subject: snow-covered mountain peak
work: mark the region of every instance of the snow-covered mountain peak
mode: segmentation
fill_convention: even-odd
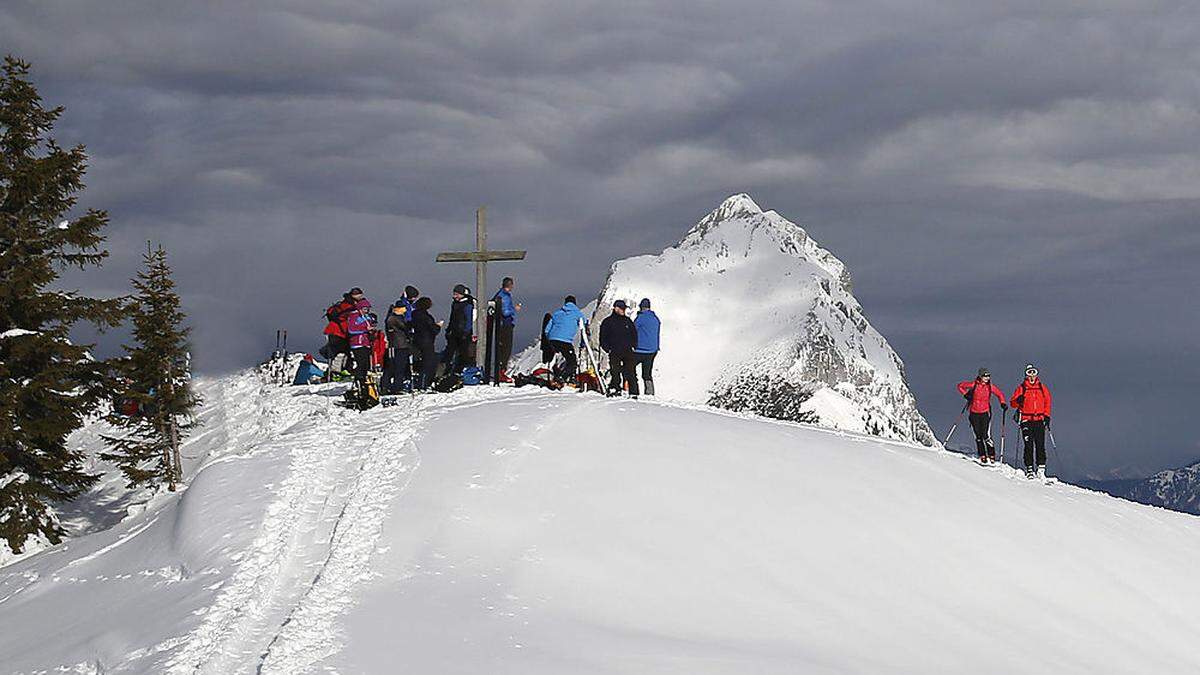
[[[903,365],[884,338],[870,326],[852,292],[849,272],[840,260],[813,240],[804,229],[774,211],[764,211],[747,194],[732,195],[689,230],[680,242],[655,256],[639,256],[615,262],[599,299],[598,320],[617,298],[636,303],[642,297],[650,298],[662,322],[663,346],[655,366],[656,389],[663,396],[931,444],[933,437],[904,381]]]

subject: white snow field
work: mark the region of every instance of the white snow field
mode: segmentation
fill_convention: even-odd
[[[906,443],[695,407],[531,389],[475,387],[358,413],[334,406],[339,385],[283,388],[263,385],[252,373],[207,386],[206,429],[184,452],[206,454],[183,494],[158,497],[119,523],[0,568],[0,672],[16,673],[1200,673],[1200,519],[1063,485],[1027,481],[1006,468],[983,469],[955,454]]]

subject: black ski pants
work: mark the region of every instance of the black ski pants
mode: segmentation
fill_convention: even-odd
[[[630,396],[639,396],[639,388],[636,373],[636,363],[635,356],[632,350],[619,352],[615,351],[609,353],[610,371],[611,371],[610,394],[620,393],[622,389],[622,379],[628,384]]]
[[[459,373],[464,368],[473,364],[472,338],[470,334],[462,335],[446,334],[446,347],[442,357],[447,366],[447,373]]]
[[[439,361],[432,340],[429,344],[423,344],[418,346],[421,353],[421,357],[420,376],[414,388],[426,389],[431,386],[435,378]]]
[[[410,354],[408,349],[389,348],[386,354],[383,374],[381,380],[380,387],[383,393],[393,394],[400,393],[404,383],[411,379]]]
[[[980,458],[986,457],[995,460],[995,449],[990,430],[991,416],[990,411],[982,413],[971,412],[969,415],[969,420],[974,433],[977,446],[977,451]]]
[[[365,383],[367,374],[370,369],[372,351],[370,347],[359,347],[350,349],[353,366],[353,374],[356,380]]]
[[[1044,466],[1046,462],[1046,450],[1045,446],[1046,432],[1045,422],[1041,420],[1028,420],[1021,423],[1022,436],[1024,443],[1024,464],[1026,468],[1033,467],[1035,458],[1037,466]]]
[[[640,365],[642,379],[648,383],[653,383],[653,365],[657,352],[648,353],[634,352],[635,364]]]
[[[500,322],[496,327],[495,343],[496,347],[496,361],[498,370],[501,372],[507,371],[512,351],[514,326]]]
[[[578,369],[577,359],[575,350],[572,344],[564,341],[554,340],[548,340],[547,342],[552,354],[561,354],[564,358],[564,364],[561,373],[562,380],[570,380],[574,377]]]

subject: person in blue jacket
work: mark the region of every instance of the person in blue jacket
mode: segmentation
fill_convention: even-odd
[[[516,314],[523,306],[519,303],[515,303],[512,296],[515,281],[510,277],[505,277],[502,281],[501,288],[493,298],[496,310],[495,330],[496,362],[499,374],[498,378],[500,382],[513,382],[507,373],[508,365],[511,357]]]
[[[641,374],[644,384],[643,392],[647,395],[654,395],[653,368],[654,361],[659,349],[659,344],[661,323],[658,317],[651,309],[651,301],[647,298],[643,298],[639,303],[639,310],[634,322],[637,332],[637,345],[634,349],[634,360],[636,365],[640,365]]]
[[[564,300],[563,306],[551,314],[550,320],[545,324],[544,333],[554,354],[563,354],[565,362],[563,373],[564,378],[573,378],[577,370],[577,362],[574,343],[581,321],[586,321],[583,314],[576,305],[576,298],[572,295],[568,295]]]

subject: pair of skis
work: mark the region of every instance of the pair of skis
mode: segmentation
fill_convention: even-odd
[[[595,376],[600,388],[600,392],[606,396],[608,395],[607,386],[602,375],[596,355],[592,350],[586,324],[583,319],[579,319],[579,328],[582,341],[589,368]]]
[[[279,385],[287,385],[287,330],[282,329],[278,329],[276,333],[276,346],[274,351],[272,352],[270,372],[272,377]]]

